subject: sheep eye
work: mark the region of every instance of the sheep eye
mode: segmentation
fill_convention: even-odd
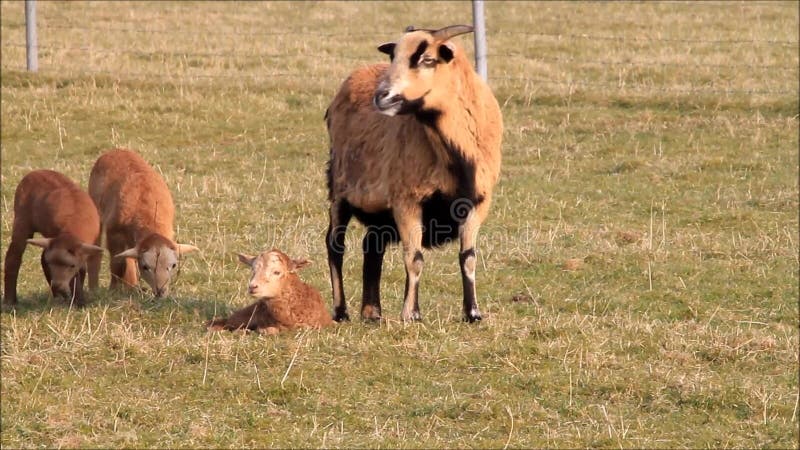
[[[281,272],[279,271],[274,271],[273,274],[277,276],[280,276],[281,274]]]
[[[170,270],[174,270],[177,266],[177,263],[173,263],[170,268]]]
[[[144,271],[149,271],[150,269],[151,268],[147,265],[143,263],[140,264],[140,269]]]

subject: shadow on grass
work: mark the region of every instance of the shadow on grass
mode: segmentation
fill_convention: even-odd
[[[179,295],[156,298],[147,291],[139,289],[119,289],[100,288],[86,293],[87,304],[83,307],[71,307],[69,303],[53,298],[46,291],[29,295],[18,296],[18,303],[14,307],[3,304],[2,314],[7,315],[24,316],[45,314],[51,311],[59,314],[72,312],[95,312],[107,309],[118,310],[120,314],[155,324],[172,323],[195,327],[199,330],[205,330],[204,323],[215,317],[222,317],[229,314],[235,308],[226,302],[213,299]]]
[[[26,315],[32,313],[39,313],[56,308],[60,308],[69,309],[70,305],[68,302],[58,299],[53,298],[48,292],[44,291],[30,295],[17,295],[17,304],[12,306],[3,302],[2,307],[2,314],[7,314]]]

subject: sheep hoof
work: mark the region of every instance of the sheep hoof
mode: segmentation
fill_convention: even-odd
[[[409,315],[402,314],[402,320],[405,322],[420,322],[422,321],[422,317],[419,311],[414,311]]]
[[[371,305],[366,305],[362,307],[361,316],[364,321],[374,322],[378,322],[382,319],[381,315],[381,311],[380,307],[378,307]]]
[[[475,310],[472,310],[466,314],[465,317],[465,321],[469,323],[474,323],[482,320],[482,317],[479,311]]]
[[[276,327],[269,326],[267,327],[260,327],[255,330],[258,333],[264,335],[277,335],[280,331],[280,329]]]
[[[337,309],[335,312],[334,316],[334,320],[337,322],[348,321],[349,323],[350,319],[350,318],[348,314],[345,310],[341,310]]]

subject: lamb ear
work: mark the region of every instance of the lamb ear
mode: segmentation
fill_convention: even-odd
[[[81,246],[82,250],[87,253],[101,253],[103,252],[103,248],[95,245],[88,244],[82,243]]]
[[[306,267],[312,264],[312,262],[306,259],[294,259],[291,263],[291,267],[290,271],[294,272],[295,271]]]
[[[177,244],[178,250],[178,254],[182,256],[182,255],[196,251],[197,251],[201,250],[199,248],[192,245],[184,244]]]
[[[113,256],[113,259],[122,258],[134,258],[134,259],[138,258],[138,251],[136,247],[133,247]]]
[[[52,238],[29,238],[31,239],[27,239],[27,243],[33,245],[46,249],[48,248],[52,240]]]
[[[253,263],[256,258],[255,256],[248,255],[246,254],[238,253],[238,260],[243,264],[248,266],[252,266]]]

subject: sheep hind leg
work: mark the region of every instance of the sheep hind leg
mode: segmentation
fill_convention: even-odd
[[[380,321],[381,317],[380,290],[380,281],[385,247],[388,239],[383,230],[374,226],[369,226],[367,230],[362,243],[363,257],[363,286],[361,316],[364,320]]]
[[[338,322],[349,320],[349,316],[347,312],[346,301],[343,284],[342,273],[342,267],[345,248],[345,237],[348,224],[352,216],[352,212],[347,202],[340,200],[332,202],[330,210],[330,218],[329,227],[326,236],[326,243],[331,282],[333,299],[333,319]]]
[[[463,294],[463,306],[464,320],[470,323],[482,320],[482,317],[478,307],[477,301],[475,277],[477,261],[475,250],[475,243],[479,226],[480,225],[474,213],[471,213],[459,229],[461,249],[459,256],[459,262],[462,276]]]

